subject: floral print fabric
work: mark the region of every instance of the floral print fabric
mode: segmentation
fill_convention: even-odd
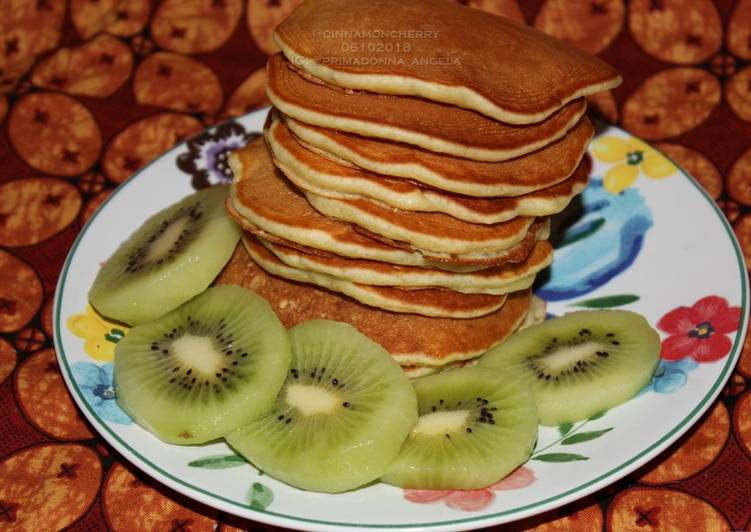
[[[264,89],[266,56],[276,51],[270,30],[298,1],[40,0],[5,2],[0,20],[0,393],[0,528],[27,530],[227,530],[257,527],[182,498],[134,469],[90,429],[68,395],[52,352],[52,298],[63,261],[80,228],[117,185],[164,151],[212,125],[267,104]],[[673,164],[642,143],[607,142],[594,151],[614,165],[599,189],[627,207],[641,180],[662,179],[675,162],[688,170],[722,206],[751,264],[751,0],[534,0],[468,0],[469,5],[525,21],[604,58],[623,73],[624,86],[590,100],[595,111],[669,154]],[[710,530],[748,529],[751,524],[751,389],[751,343],[725,391],[701,423],[661,457],[616,486],[580,502],[514,526],[585,530],[659,529]],[[710,296],[668,312],[659,324],[664,337],[662,361],[650,387],[659,394],[678,389],[696,366],[727,356],[729,335],[737,325],[737,311]],[[83,309],[73,326],[92,362],[74,369],[102,417],[123,421],[111,393],[112,342],[125,330],[97,320]],[[196,188],[227,179],[222,153],[239,140],[230,129],[208,152],[197,142],[189,145],[192,156],[182,161]],[[573,296],[552,285],[548,290],[563,299],[583,294],[629,261],[628,249],[611,249],[612,258],[601,271],[592,268]],[[505,495],[498,486],[475,494],[443,493],[430,503],[464,511]],[[623,230],[632,251],[652,221],[635,206],[631,225]],[[578,258],[574,252],[563,269],[576,270]],[[622,227],[631,219],[623,208]]]

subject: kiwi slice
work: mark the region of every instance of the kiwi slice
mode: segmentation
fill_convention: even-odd
[[[138,423],[166,442],[182,444],[197,444],[221,437],[251,420],[268,412],[272,407],[286,375],[290,359],[289,341],[285,329],[265,299],[239,286],[222,285],[213,287],[157,320],[134,326],[116,346],[114,372],[118,404]]]
[[[658,363],[660,348],[659,335],[640,314],[619,310],[575,311],[530,327],[516,334],[481,357],[479,366],[503,369],[530,383],[537,403],[541,425],[552,426],[584,419],[618,405],[631,398],[648,383]]]
[[[227,441],[241,454],[266,473],[291,485],[302,489],[335,493],[353,489],[380,477],[397,454],[402,443],[417,419],[417,406],[414,390],[399,366],[382,347],[347,324],[324,320],[312,320],[289,330],[292,353],[292,362],[281,392],[269,414],[246,425],[226,437]]]
[[[419,418],[397,457],[382,478],[384,482],[407,488],[424,489],[476,489],[489,486],[504,477],[528,459],[532,452],[537,436],[538,423],[535,403],[527,383],[514,379],[509,375],[491,368],[464,367],[413,380],[418,402]]]
[[[89,293],[89,301],[102,314],[115,320],[130,324],[137,324],[158,318],[206,289],[232,255],[240,236],[241,228],[225,213],[224,202],[229,190],[228,185],[206,188],[189,196],[151,217],[125,241],[119,247],[100,270]]]

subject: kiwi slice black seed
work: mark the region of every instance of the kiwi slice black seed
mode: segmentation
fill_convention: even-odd
[[[184,444],[196,444],[218,438],[270,410],[285,378],[290,359],[289,341],[286,331],[266,300],[254,293],[233,284],[213,287],[157,320],[134,326],[116,346],[114,371],[118,404],[137,422],[166,442]]]
[[[89,301],[102,314],[116,320],[130,324],[142,323],[163,315],[206,289],[232,255],[240,236],[240,227],[225,213],[224,204],[229,189],[226,185],[204,189],[185,198],[151,217],[125,241],[117,249],[100,270],[89,293]]]
[[[353,489],[379,478],[397,454],[402,443],[417,419],[415,392],[399,366],[383,348],[347,324],[323,320],[313,320],[294,327],[289,332],[292,351],[292,362],[281,392],[271,412],[228,435],[227,440],[236,450],[266,473],[289,484],[303,489],[335,493]]]
[[[601,310],[573,312],[528,328],[516,334],[481,357],[480,366],[504,369],[530,383],[537,403],[541,424],[550,426],[581,420],[625,402],[632,397],[648,383],[658,363],[660,348],[659,335],[640,314],[621,310]]]
[[[413,381],[418,400],[419,420],[404,443],[398,456],[381,479],[385,482],[406,488],[425,489],[475,489],[489,486],[504,477],[529,458],[537,437],[538,423],[535,403],[527,384],[511,378],[503,372],[489,368],[466,367],[458,369],[448,370]]]

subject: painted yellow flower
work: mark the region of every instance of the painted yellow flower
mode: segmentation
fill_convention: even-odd
[[[654,179],[661,179],[671,176],[677,171],[677,167],[667,158],[641,140],[632,137],[628,139],[612,136],[606,136],[598,139],[592,144],[592,153],[595,158],[602,162],[615,164],[605,174],[603,183],[604,189],[613,194],[617,194],[629,187],[635,182],[641,172],[648,177]]]
[[[92,358],[96,360],[106,362],[114,360],[114,352],[115,346],[128,330],[125,326],[107,321],[98,314],[91,306],[87,305],[85,313],[71,315],[67,322],[67,326],[71,333],[85,340],[84,345],[84,351]]]

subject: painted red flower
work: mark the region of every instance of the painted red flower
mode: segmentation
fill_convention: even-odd
[[[535,479],[533,471],[526,467],[522,466],[500,481],[493,485],[486,488],[474,490],[428,490],[404,489],[404,496],[408,501],[418,503],[430,503],[442,500],[449,507],[463,511],[479,511],[491,504],[495,498],[495,491],[518,489],[531,485]]]
[[[674,361],[689,356],[698,362],[710,362],[715,361],[727,355],[731,348],[732,343],[727,334],[737,330],[740,324],[741,314],[741,307],[730,307],[726,299],[712,294],[699,300],[690,307],[679,307],[669,312],[660,319],[656,327],[670,335],[662,341],[661,356],[664,360]]]

